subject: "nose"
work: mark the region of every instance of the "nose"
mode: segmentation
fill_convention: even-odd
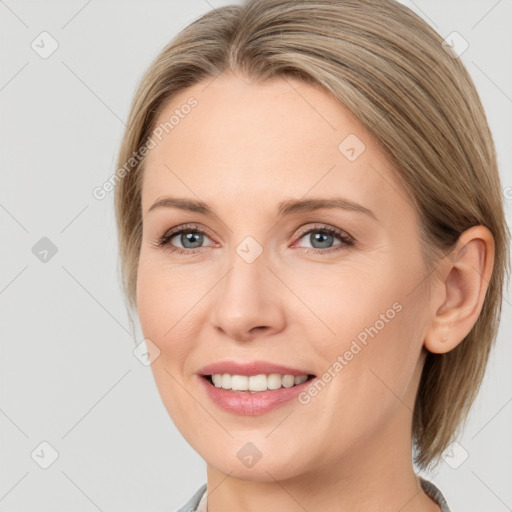
[[[211,321],[214,328],[226,337],[239,341],[249,341],[262,336],[269,336],[283,330],[285,325],[285,313],[283,303],[285,299],[284,288],[275,274],[269,267],[263,253],[256,260],[249,263],[237,254],[234,255],[230,269],[217,285],[216,293],[213,298],[214,304],[212,308]]]

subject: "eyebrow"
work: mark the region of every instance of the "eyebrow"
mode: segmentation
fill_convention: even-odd
[[[277,210],[277,214],[282,217],[290,215],[310,212],[322,209],[340,209],[358,212],[369,216],[376,220],[378,220],[374,213],[369,209],[357,203],[342,197],[336,197],[334,198],[293,199],[284,201],[278,204]],[[208,216],[218,216],[216,212],[204,202],[199,200],[167,196],[160,198],[148,209],[147,213],[159,208],[172,208],[199,213]]]

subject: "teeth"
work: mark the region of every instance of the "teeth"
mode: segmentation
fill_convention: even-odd
[[[231,377],[227,374],[226,375],[227,379],[226,380],[230,379],[230,387],[226,389],[247,390],[249,389],[249,377],[245,376],[237,375],[235,375]],[[224,380],[224,375],[223,377],[223,382]]]
[[[266,375],[260,374],[252,376],[224,374],[215,374],[211,376],[215,387],[236,391],[250,391],[255,392],[279,389],[282,387],[288,388],[303,383],[308,379],[308,375],[294,376],[289,374],[283,375],[275,373]]]
[[[248,379],[248,388],[245,388],[251,391],[264,391],[268,389],[267,385],[268,383],[268,379],[266,375],[262,374],[260,375],[250,376]],[[224,374],[223,379],[227,376],[231,379],[231,390],[239,390],[235,387],[237,375],[231,376]]]
[[[295,385],[297,385],[307,381],[308,380],[308,376],[306,375],[302,375],[304,376],[296,377],[295,378],[295,382],[294,380]]]

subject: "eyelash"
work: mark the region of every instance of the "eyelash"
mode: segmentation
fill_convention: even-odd
[[[349,235],[342,231],[327,225],[317,225],[299,233],[299,239],[313,232],[317,232],[326,233],[337,237],[342,243],[329,249],[302,248],[307,253],[323,254],[335,252],[349,248],[355,244],[355,240]],[[206,247],[191,249],[184,249],[172,246],[169,240],[180,234],[190,232],[202,234],[208,236],[207,232],[201,229],[196,224],[188,224],[179,227],[168,232],[156,240],[155,245],[159,248],[180,254],[194,254],[199,252]]]

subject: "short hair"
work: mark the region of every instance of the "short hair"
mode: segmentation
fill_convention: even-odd
[[[510,275],[508,245],[510,234],[505,218],[495,148],[483,107],[471,77],[459,58],[444,44],[440,35],[410,9],[393,0],[308,0],[252,0],[211,10],[181,31],[160,53],[143,76],[132,103],[127,126],[118,156],[117,169],[124,168],[114,192],[122,283],[129,311],[136,306],[136,280],[142,233],[141,190],[144,159],[132,158],[151,136],[158,116],[176,94],[197,83],[213,79],[222,73],[237,73],[257,84],[273,78],[289,77],[320,87],[339,101],[373,134],[382,149],[394,164],[394,172],[407,191],[419,216],[422,253],[428,273],[434,271],[439,258],[450,253],[462,232],[475,225],[484,225],[491,231],[495,242],[494,267],[480,315],[466,338],[448,353],[427,353],[415,402],[412,421],[414,461],[422,470],[437,464],[443,452],[458,434],[478,393],[490,353],[498,332],[505,278]]]

